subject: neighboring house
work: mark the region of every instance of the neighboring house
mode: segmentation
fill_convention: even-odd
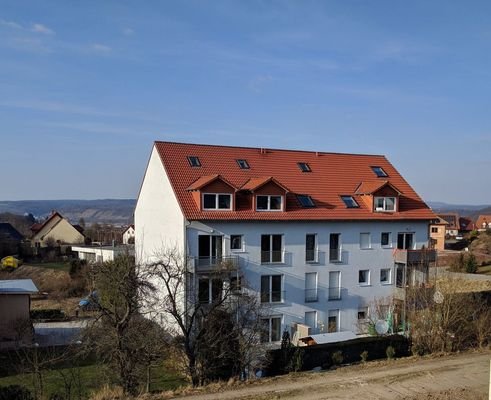
[[[119,246],[106,246],[88,245],[86,246],[72,246],[71,248],[72,252],[76,252],[78,259],[85,260],[89,263],[100,263],[108,261],[113,261],[117,256],[126,254],[134,257],[134,250],[133,246],[129,245]]]
[[[491,215],[479,215],[477,219],[475,224],[477,229],[480,231],[484,231],[488,229],[491,229]]]
[[[459,220],[460,229],[460,233],[467,233],[471,231],[476,229],[476,226],[472,219],[467,217],[460,217]]]
[[[290,329],[293,335],[297,326],[308,325],[311,333],[348,331],[359,332],[359,326],[370,314],[374,299],[382,300],[401,293],[396,287],[423,283],[427,277],[427,264],[423,264],[424,255],[435,252],[420,249],[429,247],[429,224],[437,217],[383,155],[362,155],[156,142],[152,150],[135,209],[135,244],[139,264],[153,262],[157,253],[176,247],[193,261],[189,267],[190,281],[187,296],[212,301],[225,280],[231,284],[237,273],[223,275],[221,280],[213,279],[217,265],[225,260],[232,264],[245,282],[257,292],[258,298],[270,308],[270,316],[262,321],[266,329],[265,341],[278,342],[284,329]]]
[[[459,233],[460,229],[459,220],[459,215],[456,213],[446,213],[444,214],[438,214],[438,217],[444,220],[449,224],[447,225],[446,226],[446,236],[449,237],[456,237]]]
[[[123,240],[123,244],[134,244],[135,234],[135,229],[134,225],[129,225],[123,232],[123,236],[122,234]]]
[[[30,295],[39,292],[31,279],[21,279],[17,280],[0,280],[0,348],[14,347],[20,341],[26,343],[31,340],[33,331],[30,319]]]
[[[445,250],[446,226],[448,226],[448,222],[438,216],[438,219],[434,221],[430,226],[430,243],[433,248],[437,250]]]
[[[51,216],[46,219],[42,224],[34,224],[31,228],[33,235],[31,241],[33,247],[47,247],[52,242],[59,245],[64,244],[83,244],[85,239],[84,235],[64,217],[59,213],[54,211]]]
[[[10,255],[18,254],[22,243],[24,239],[23,235],[18,232],[10,223],[0,223],[0,258]]]

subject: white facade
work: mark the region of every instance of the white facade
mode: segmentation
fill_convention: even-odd
[[[85,260],[89,263],[100,263],[109,261],[113,261],[117,256],[128,254],[129,255],[134,255],[134,251],[133,246],[129,245],[124,246],[72,246],[72,251],[77,253],[80,260]]]
[[[310,325],[313,333],[328,331],[329,322],[335,322],[334,330],[358,332],[359,312],[365,312],[374,300],[393,296],[396,277],[395,251],[399,234],[412,234],[412,245],[407,249],[419,249],[423,246],[428,247],[429,237],[429,221],[347,221],[329,222],[309,221],[305,222],[289,221],[246,221],[212,222],[186,221],[157,152],[154,146],[135,209],[135,249],[138,263],[151,262],[159,251],[174,248],[191,257],[200,258],[199,242],[202,235],[217,236],[221,244],[215,257],[237,256],[241,278],[261,296],[261,281],[274,280],[270,288],[270,301],[266,301],[273,319],[269,321],[270,330],[279,328],[275,324],[280,324],[280,331],[292,328],[298,323]],[[261,235],[281,235],[281,262],[261,262]],[[330,234],[339,234],[341,254],[340,260],[330,261]],[[315,262],[306,262],[306,237],[315,234],[316,242],[314,254]],[[278,279],[282,282],[280,300],[271,294]],[[231,249],[231,236],[241,235],[241,245],[236,249]],[[382,232],[389,241],[388,245],[382,245]],[[196,273],[195,280],[206,277],[206,273]]]

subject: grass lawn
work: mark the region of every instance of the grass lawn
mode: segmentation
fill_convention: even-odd
[[[30,263],[26,264],[26,265],[34,267],[39,267],[46,268],[68,272],[70,269],[70,263],[68,262],[44,262],[42,263]]]
[[[67,382],[71,383],[71,393],[77,396],[79,392],[79,387],[77,382],[81,382],[80,392],[83,398],[87,398],[93,392],[107,384],[114,384],[115,378],[111,370],[99,364],[92,364],[79,367],[63,368],[43,372],[44,388],[44,394],[48,399],[53,393],[66,394],[66,388],[63,377],[64,374]],[[156,367],[151,370],[151,381],[150,390],[155,392],[170,390],[188,384],[181,376],[174,372],[170,372],[163,364],[161,367]],[[0,386],[15,385],[19,385],[24,386],[33,392],[33,379],[32,374],[20,374],[0,378]]]
[[[491,275],[491,265],[487,265],[478,268],[478,273],[480,274]]]

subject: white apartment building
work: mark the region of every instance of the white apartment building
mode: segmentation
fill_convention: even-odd
[[[261,301],[269,306],[270,314],[263,322],[266,329],[263,341],[278,342],[284,329],[294,330],[299,323],[310,326],[310,333],[339,332],[359,332],[360,320],[367,319],[374,300],[390,297],[397,293],[396,287],[420,281],[421,249],[429,245],[429,224],[436,216],[384,156],[345,154],[156,142],[152,150],[135,209],[135,248],[138,263],[150,262],[156,253],[165,248],[176,247],[191,258],[190,269],[200,301],[209,302],[220,292],[223,281],[212,278],[213,267],[225,260],[233,265],[237,271],[224,278],[235,284],[237,277],[255,290]]]

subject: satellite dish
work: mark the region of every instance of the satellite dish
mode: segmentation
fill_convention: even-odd
[[[433,298],[434,302],[438,304],[442,304],[444,300],[444,295],[439,291],[435,291]]]
[[[388,323],[384,320],[378,320],[375,325],[375,329],[376,331],[379,335],[383,335],[387,333],[389,328]]]

